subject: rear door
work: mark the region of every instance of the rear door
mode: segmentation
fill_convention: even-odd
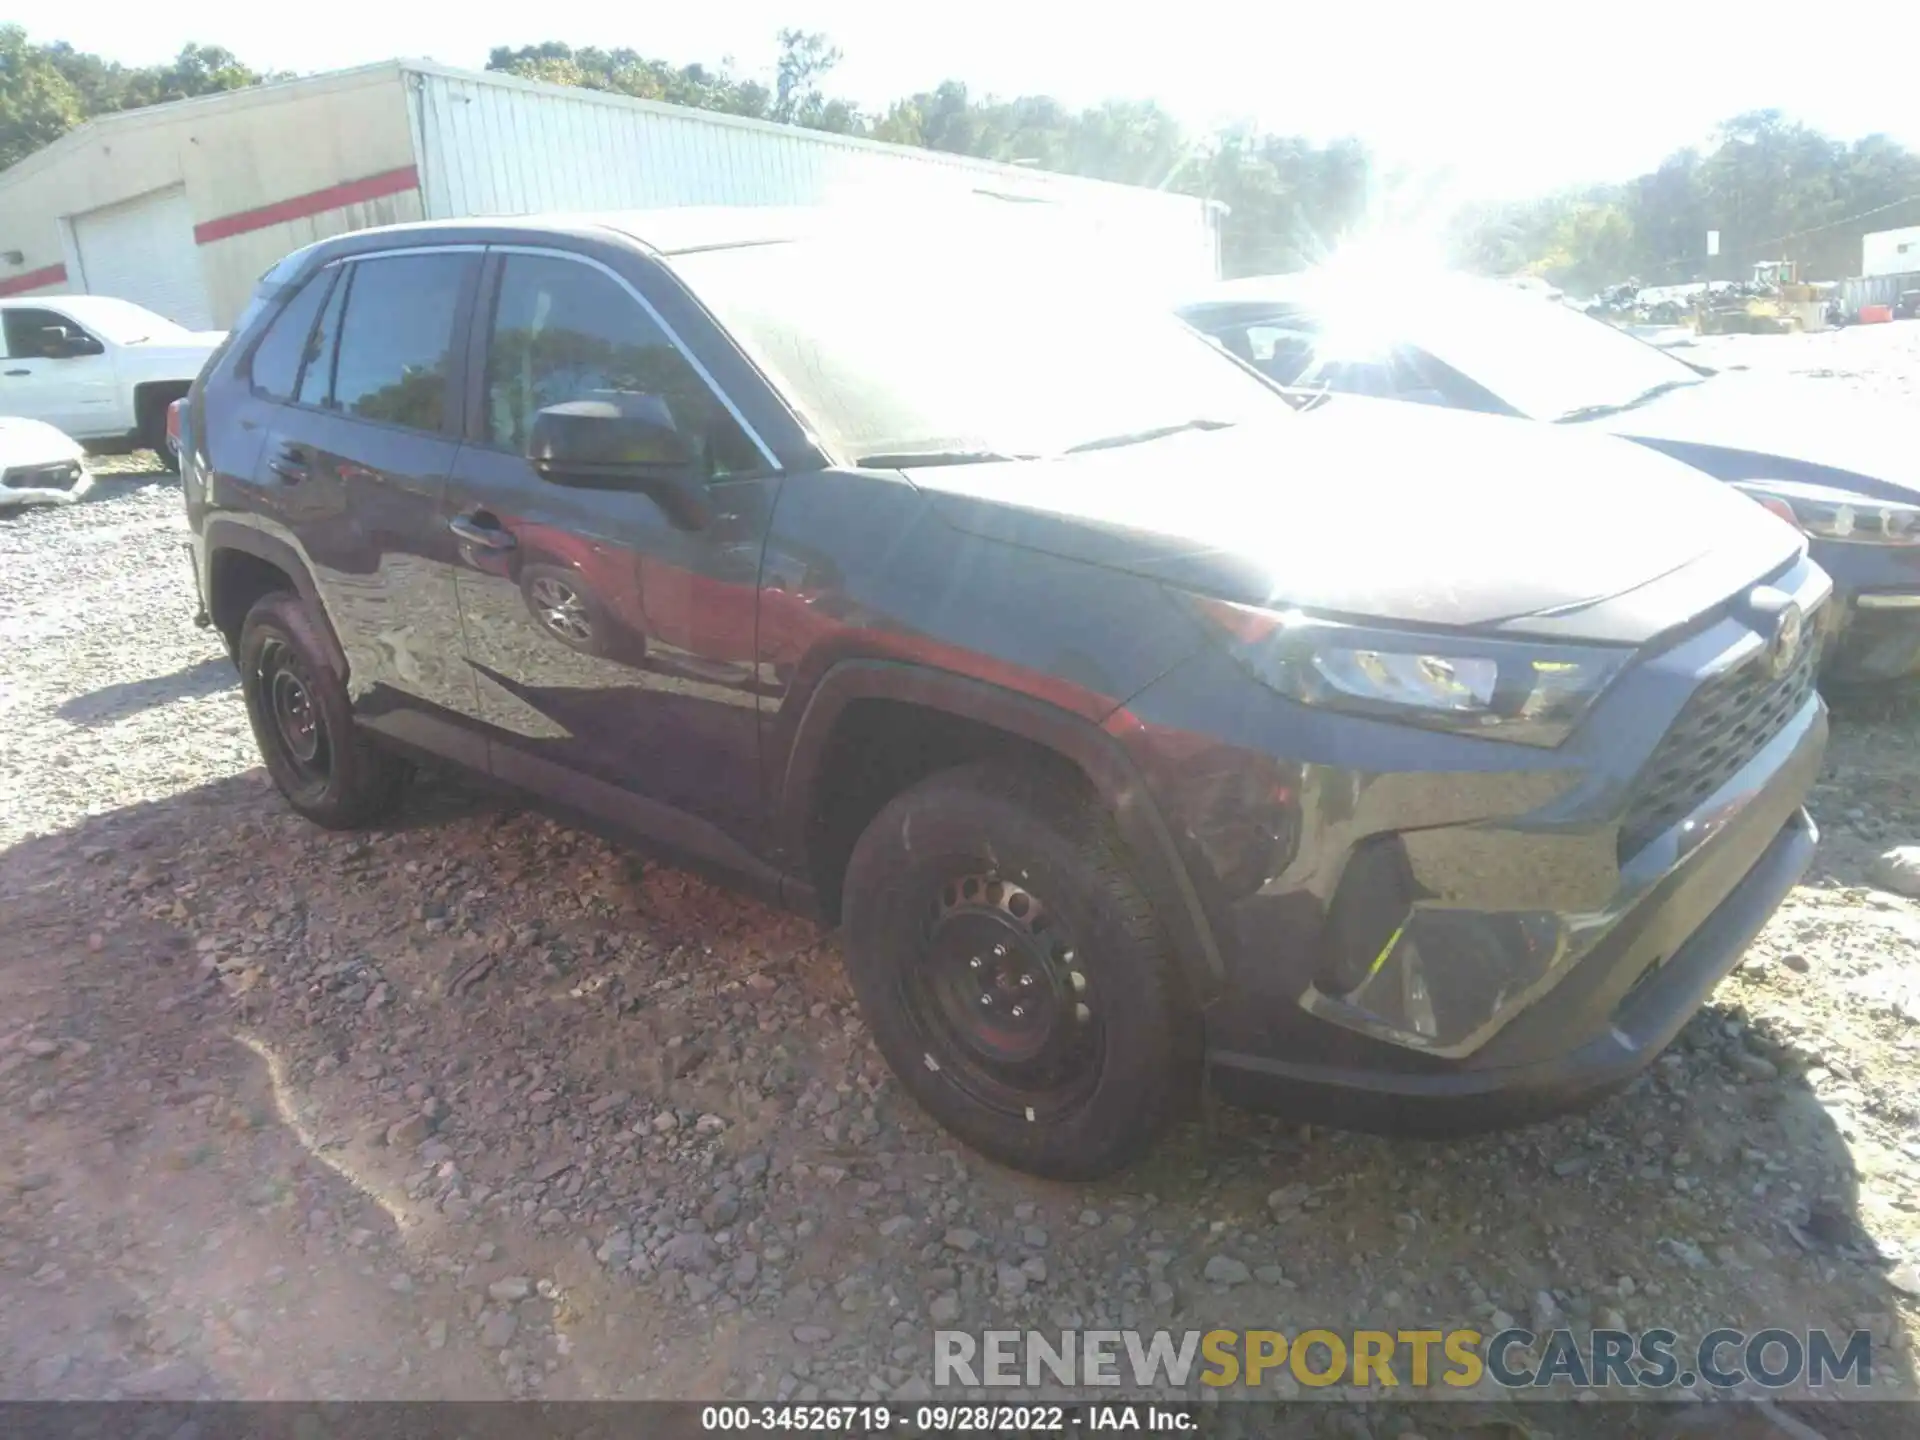
[[[119,413],[113,360],[104,343],[62,310],[35,306],[10,306],[0,309],[0,341],[4,341],[4,363],[0,363],[0,412],[41,420],[81,439],[108,435],[128,429],[128,418]],[[80,337],[92,342],[90,354],[68,354],[54,343],[59,336]]]
[[[448,495],[449,523],[461,542],[458,590],[469,656],[491,732],[493,773],[611,821],[736,866],[762,830],[758,754],[756,608],[761,553],[778,482],[772,452],[755,438],[689,346],[668,327],[639,284],[594,259],[558,250],[498,248],[491,254],[473,341],[473,416]],[[689,529],[640,489],[559,484],[542,478],[524,457],[531,419],[546,406],[609,394],[653,397],[699,448],[712,514],[708,524]]]
[[[478,767],[485,766],[485,743],[475,731],[475,690],[464,663],[452,568],[458,556],[441,516],[444,491],[458,445],[460,362],[482,254],[479,247],[432,247],[353,257],[325,268],[288,304],[249,358],[254,393],[275,397],[255,474],[264,512],[301,550],[348,659],[356,714],[368,727]]]

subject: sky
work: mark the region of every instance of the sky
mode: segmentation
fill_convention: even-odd
[[[711,6],[645,6],[629,0],[568,0],[550,12],[519,0],[463,0],[438,12],[400,0],[331,0],[325,7],[264,5],[258,0],[197,0],[177,7],[113,0],[14,0],[6,7],[36,42],[62,41],[131,65],[165,61],[187,41],[224,45],[253,67],[308,73],[404,56],[481,69],[490,47],[552,41],[633,49],[677,64],[733,58],[735,71],[770,78],[779,29],[824,30],[846,55],[825,88],[871,109],[953,77],[978,94],[1047,93],[1077,107],[1110,98],[1154,99],[1199,131],[1238,121],[1318,139],[1355,134],[1387,162],[1447,176],[1460,197],[1509,198],[1642,173],[1740,111],[1772,106],[1844,140],[1880,130],[1920,147],[1920,108],[1903,102],[1899,83],[1873,83],[1835,53],[1784,32],[1760,10],[1722,0],[1618,0],[1600,9],[1485,0],[1469,5],[1297,6],[1195,0],[1139,8],[983,0],[932,9],[879,0],[731,0]]]

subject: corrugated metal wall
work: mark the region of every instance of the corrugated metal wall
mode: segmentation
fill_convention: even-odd
[[[1854,277],[1840,282],[1836,296],[1843,312],[1850,316],[1855,316],[1863,305],[1894,305],[1904,291],[1920,287],[1920,272]]]
[[[1145,263],[1179,272],[1180,280],[1213,279],[1218,269],[1217,209],[1190,197],[1055,174],[522,80],[421,66],[409,68],[408,82],[423,200],[428,218],[693,205],[786,205],[888,203],[975,190],[1059,204]]]

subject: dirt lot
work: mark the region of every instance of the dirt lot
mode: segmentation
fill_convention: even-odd
[[[1814,872],[1676,1047],[1629,1093],[1585,1116],[1475,1142],[1424,1147],[1317,1131],[1236,1113],[1190,1128],[1125,1181],[1081,1189],[1006,1174],[951,1144],[892,1084],[856,1017],[831,936],[454,782],[424,780],[397,828],[363,838],[328,835],[290,816],[258,769],[228,663],[194,626],[178,491],[157,474],[121,473],[86,504],[0,523],[0,1397],[925,1397],[934,1328],[1480,1325],[1871,1329],[1879,1385],[1912,1396],[1920,1258],[1920,903],[1869,887],[1873,859],[1920,836],[1920,722],[1911,711],[1842,714],[1815,810],[1826,836]],[[1816,337],[1720,341],[1717,358],[1819,372],[1836,383],[1920,396],[1920,324]]]

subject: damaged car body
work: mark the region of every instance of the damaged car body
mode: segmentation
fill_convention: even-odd
[[[903,1087],[963,1140],[1004,1163],[1059,1178],[1104,1175],[1136,1158],[1196,1097],[1204,1074],[1226,1097],[1333,1124],[1445,1134],[1557,1112],[1629,1081],[1694,1013],[1808,864],[1815,833],[1803,807],[1827,733],[1813,681],[1831,586],[1792,527],[1673,460],[1611,439],[1365,401],[1308,420],[1170,315],[1131,309],[987,252],[778,212],[688,212],[406,225],[323,241],[280,264],[187,403],[182,470],[204,617],[229,643],[267,769],[298,811],[331,826],[373,823],[398,801],[410,760],[463,764],[599,830],[675,853],[839,926],[861,1013]],[[1641,517],[1656,502],[1677,521],[1649,539]]]

